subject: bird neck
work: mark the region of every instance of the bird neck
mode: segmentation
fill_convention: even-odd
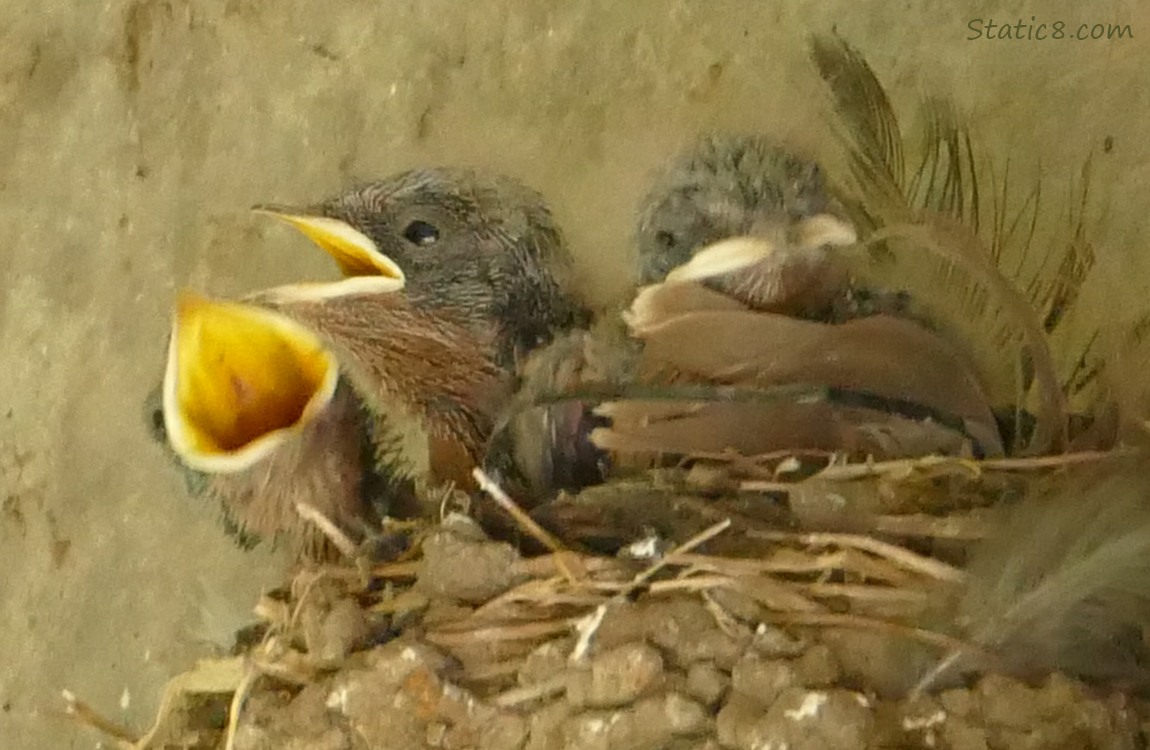
[[[591,317],[588,309],[575,297],[561,291],[557,285],[542,286],[532,285],[497,302],[491,316],[500,328],[496,356],[497,363],[504,367],[513,368],[532,352],[549,344],[559,335],[567,331],[588,325]]]

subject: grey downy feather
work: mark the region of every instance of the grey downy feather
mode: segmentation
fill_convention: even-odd
[[[1064,476],[1040,483],[1020,504],[1007,511],[996,536],[974,549],[968,569],[969,579],[954,616],[961,637],[992,655],[993,664],[981,664],[969,654],[951,654],[925,676],[918,689],[923,689],[964,668],[988,668],[1024,676],[1040,676],[1057,669],[1082,678],[1145,683],[1149,676],[1143,633],[1150,624],[1150,475],[1144,469],[1128,467],[1117,470],[1112,467],[1069,481]]]

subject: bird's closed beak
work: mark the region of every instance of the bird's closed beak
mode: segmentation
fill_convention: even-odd
[[[402,283],[405,278],[403,271],[393,260],[381,252],[375,242],[369,237],[342,220],[316,215],[307,211],[263,204],[252,209],[257,213],[274,217],[291,225],[300,231],[334,259],[345,277],[361,277],[382,276]]]
[[[678,288],[685,284],[701,282],[728,274],[742,271],[777,258],[783,263],[787,252],[828,247],[846,247],[857,243],[857,234],[850,224],[830,214],[818,214],[797,222],[779,236],[750,235],[727,238],[701,249],[688,261],[670,271],[662,282],[640,288],[624,318],[634,334],[647,332],[679,307],[676,299],[682,295]],[[729,299],[722,299],[708,292],[712,309],[716,305],[739,308],[743,306]]]
[[[857,235],[853,227],[843,220],[829,214],[820,214],[797,221],[783,237],[776,238],[754,235],[729,238],[718,242],[698,252],[686,263],[672,270],[665,279],[669,283],[699,281],[738,271],[768,260],[782,247],[793,247],[797,249],[812,249],[822,247],[844,247],[857,243]]]
[[[687,262],[671,270],[666,276],[665,283],[672,284],[695,281],[701,281],[741,270],[766,260],[775,252],[776,246],[770,239],[754,236],[745,236],[726,239],[702,249]]]
[[[186,465],[193,469],[215,473],[237,472],[251,467],[313,421],[333,399],[338,379],[338,361],[310,330],[281,315],[246,303],[213,300],[183,291],[177,301],[163,387],[164,425],[172,448]]]

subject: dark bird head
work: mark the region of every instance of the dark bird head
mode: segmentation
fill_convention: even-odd
[[[801,157],[764,137],[751,135],[707,135],[675,159],[656,181],[641,205],[637,236],[640,282],[646,284],[661,281],[672,269],[687,262],[699,249],[728,238],[750,235],[766,236],[770,239],[783,239],[788,228],[799,219],[836,211],[819,164]]]
[[[549,342],[555,333],[583,322],[585,311],[564,290],[571,261],[552,216],[540,194],[509,177],[464,169],[438,168],[410,171],[363,185],[304,210],[267,205],[256,208],[291,223],[331,255],[347,277],[381,275],[401,280],[411,302],[422,309],[449,308],[462,315],[478,330],[498,332],[499,360],[509,364],[524,352]]]

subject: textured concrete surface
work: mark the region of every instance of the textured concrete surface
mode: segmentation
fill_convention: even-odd
[[[761,0],[666,1],[420,0],[321,2],[246,0],[61,0],[45,3],[3,0],[0,13],[0,402],[0,745],[9,749],[94,747],[100,738],[65,719],[59,693],[65,686],[105,712],[138,727],[149,722],[163,679],[222,642],[247,613],[259,589],[276,582],[282,562],[265,553],[241,554],[220,534],[212,510],[195,506],[144,433],[140,401],[158,373],[173,290],[185,285],[224,294],[333,272],[324,259],[282,228],[254,219],[244,209],[261,200],[300,201],[325,195],[350,181],[429,161],[492,165],[524,177],[551,197],[581,259],[589,288],[602,297],[618,290],[626,268],[630,209],[652,165],[675,144],[699,129],[716,126],[767,129],[815,150],[825,143],[813,75],[800,58],[804,33],[834,26],[860,47],[904,103],[922,86],[952,93],[993,147],[1011,151],[1020,174],[1040,165],[1057,195],[1090,148],[1096,150],[1097,203],[1109,212],[1098,236],[1105,271],[1089,296],[1101,318],[1130,313],[1146,292],[1146,189],[1150,182],[1150,6],[1130,0],[1086,8],[1063,1],[1024,11],[1046,21],[1131,24],[1133,41],[967,41],[970,18],[1018,19],[989,1],[941,10],[934,4],[772,3]]]

